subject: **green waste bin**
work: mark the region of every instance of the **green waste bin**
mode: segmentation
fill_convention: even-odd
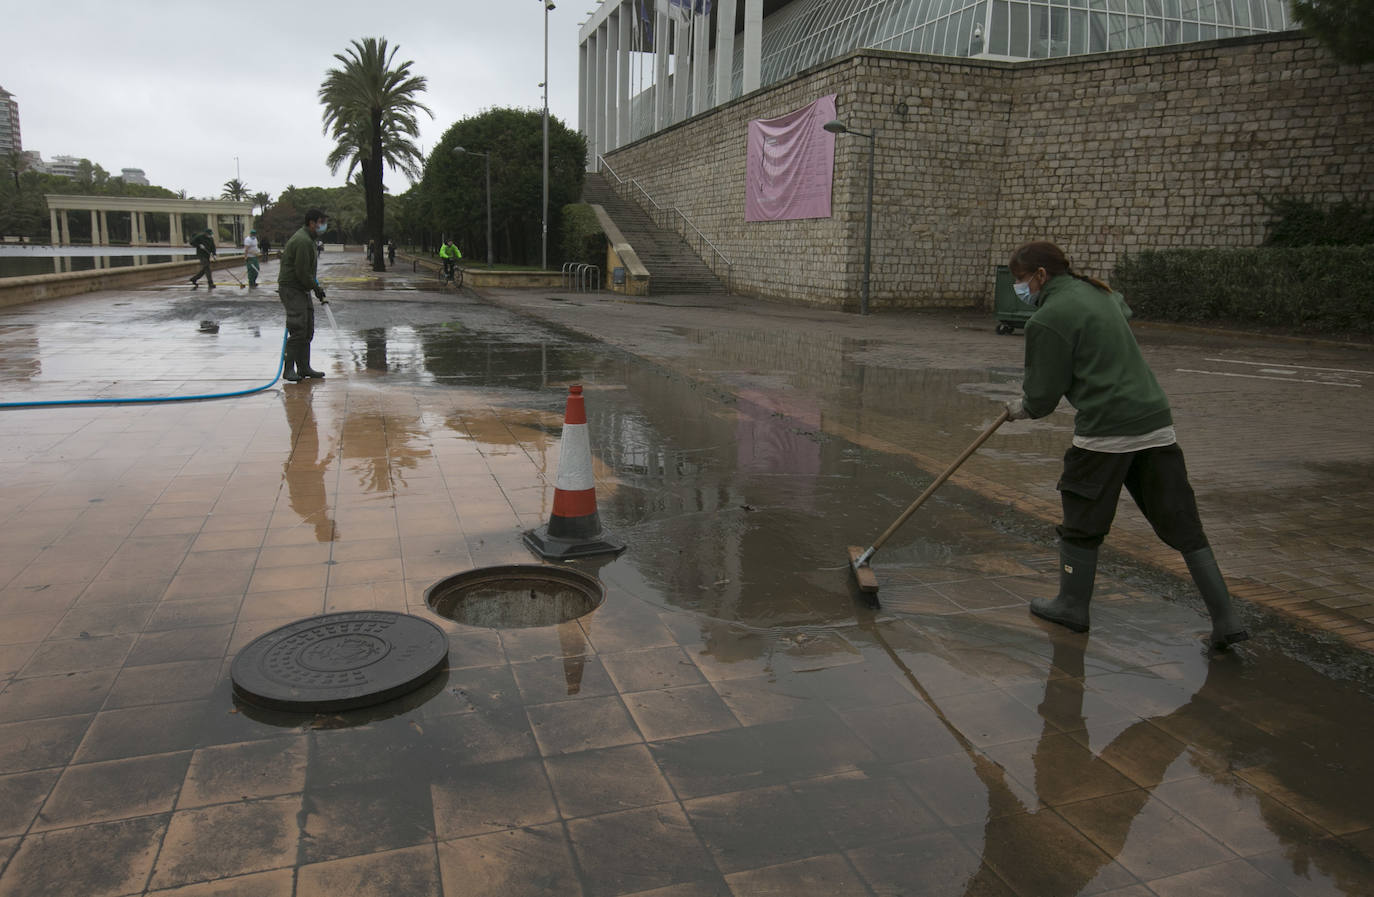
[[[997,334],[1012,334],[1017,327],[1023,327],[1035,310],[1017,299],[1013,287],[1014,279],[1008,266],[997,266],[995,276],[994,307],[997,323],[996,330]]]

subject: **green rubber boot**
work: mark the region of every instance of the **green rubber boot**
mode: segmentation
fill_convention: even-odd
[[[1031,600],[1030,609],[1032,614],[1046,620],[1066,627],[1075,632],[1087,632],[1089,628],[1089,605],[1093,592],[1097,554],[1096,549],[1087,549],[1060,542],[1060,583],[1059,594],[1053,599],[1036,598]]]
[[[1182,555],[1202,596],[1212,621],[1211,646],[1217,650],[1224,650],[1234,643],[1248,639],[1249,635],[1235,614],[1228,590],[1211,548],[1207,547]]]

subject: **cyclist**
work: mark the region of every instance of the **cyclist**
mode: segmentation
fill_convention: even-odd
[[[453,281],[456,267],[462,256],[461,252],[450,237],[441,247],[439,254],[443,264],[443,275],[446,282]]]

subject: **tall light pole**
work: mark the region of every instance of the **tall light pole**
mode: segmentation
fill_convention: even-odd
[[[860,305],[860,315],[869,314],[869,297],[871,270],[871,245],[873,206],[874,172],[874,160],[876,152],[876,133],[867,134],[850,129],[838,119],[823,124],[824,131],[839,134],[851,134],[868,139],[870,143],[866,216],[864,274]]]
[[[487,265],[490,269],[493,265],[493,248],[491,202],[490,169],[490,152],[485,153],[470,151],[460,146],[454,148],[454,153],[483,156],[485,164],[486,192],[487,242]]]
[[[548,26],[549,12],[555,8],[554,0],[543,0],[544,8],[544,79],[540,86],[543,90],[543,174],[541,270],[547,270],[548,216],[549,186],[549,147],[548,114]]]

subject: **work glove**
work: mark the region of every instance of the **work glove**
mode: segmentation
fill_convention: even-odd
[[[317,285],[314,289],[314,294],[322,304],[327,304],[326,298],[326,294],[323,288]]]
[[[1008,421],[1013,421],[1026,419],[1030,418],[1030,414],[1024,409],[1022,396],[1006,402],[1005,406]]]

